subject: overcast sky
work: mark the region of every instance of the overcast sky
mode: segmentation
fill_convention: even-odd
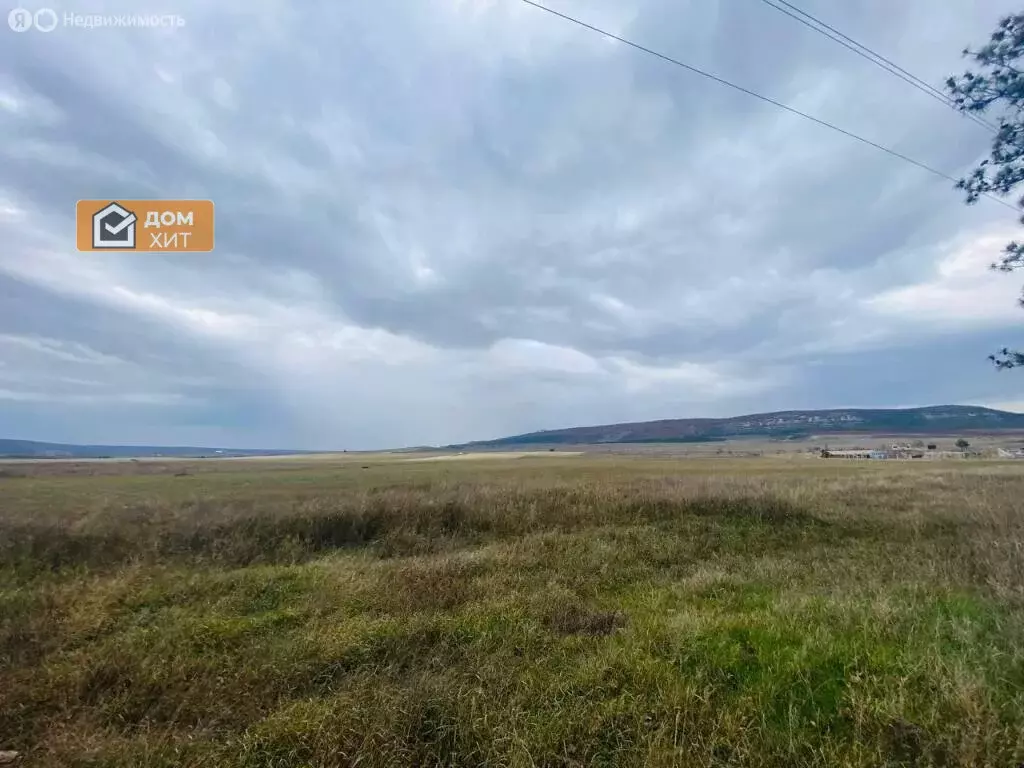
[[[1024,374],[994,371],[985,356],[1021,338],[1020,278],[987,271],[1005,241],[1021,234],[1012,212],[988,200],[969,208],[947,181],[801,119],[513,0],[263,0],[96,2],[78,6],[50,4],[59,13],[174,13],[185,19],[181,28],[0,31],[0,437],[57,441],[347,449],[445,443],[577,425],[802,408],[970,403],[1024,408]],[[708,70],[958,176],[987,154],[990,134],[923,94],[756,0],[550,0],[550,6]],[[1000,16],[1019,9],[1009,0],[861,0],[842,3],[800,0],[800,5],[935,85],[966,66],[959,51],[986,40]],[[210,254],[78,253],[74,243],[74,204],[79,199],[211,198],[217,206],[217,246]]]

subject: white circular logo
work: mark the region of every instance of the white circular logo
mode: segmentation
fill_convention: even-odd
[[[23,32],[29,30],[33,25],[33,17],[30,11],[21,8],[15,8],[8,13],[8,24],[11,29],[16,32]]]
[[[58,26],[58,16],[54,10],[48,8],[44,8],[37,11],[34,15],[34,23],[36,28],[42,32],[51,32]]]

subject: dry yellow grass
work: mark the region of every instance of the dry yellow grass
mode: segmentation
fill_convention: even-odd
[[[647,765],[666,766],[1014,766],[1024,758],[1024,469],[1008,461],[905,464],[591,456],[497,459],[484,462],[409,462],[398,454],[324,459],[6,466],[0,477],[0,747],[22,751],[29,766]]]
[[[497,461],[521,458],[538,458],[561,459],[567,457],[583,455],[583,451],[561,451],[556,453],[545,451],[489,451],[487,452],[462,452],[454,454],[432,454],[424,456],[416,456],[403,459],[408,462],[451,461]]]

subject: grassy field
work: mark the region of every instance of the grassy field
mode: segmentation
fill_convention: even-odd
[[[349,457],[326,460],[10,464],[0,467],[0,749],[19,750],[24,765],[51,766],[831,766],[1015,766],[1024,759],[1024,463],[974,461],[913,463],[597,456],[410,462],[397,457]]]

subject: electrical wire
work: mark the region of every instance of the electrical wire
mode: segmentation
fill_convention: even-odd
[[[862,44],[833,27],[785,0],[760,0],[765,4],[839,44],[924,93],[982,127],[993,132],[998,132],[999,127],[977,115],[960,111],[949,97],[933,86],[870,48]]]
[[[834,131],[917,167],[943,179],[955,183],[959,180],[944,172],[906,155],[826,121],[701,69],[627,39],[555,10],[532,0],[520,0],[524,3],[574,24],[631,47],[764,102]],[[990,193],[983,193],[987,197],[1016,212],[1016,206]]]

